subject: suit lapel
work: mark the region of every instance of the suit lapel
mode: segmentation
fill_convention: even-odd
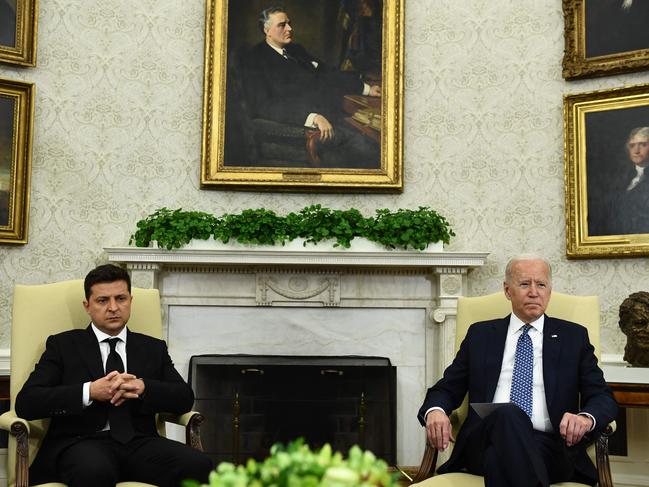
[[[126,357],[127,355],[127,372],[139,377],[141,375],[137,372],[141,370],[141,364],[145,361],[145,357],[143,357],[143,347],[139,346],[139,335],[133,333],[127,327]]]
[[[488,342],[485,348],[485,365],[484,369],[486,390],[486,400],[489,401],[494,396],[501,370],[507,330],[509,323],[509,314],[507,317],[497,320],[492,323],[492,329],[488,336]]]
[[[558,374],[557,365],[559,362],[562,342],[560,330],[556,322],[553,318],[546,316],[544,324],[543,341],[543,373],[546,401],[549,411],[551,408],[552,401],[556,387]]]
[[[105,375],[101,354],[95,333],[94,333],[90,324],[86,329],[86,333],[82,335],[82,343],[78,350],[83,359],[87,364],[92,380],[99,379]]]

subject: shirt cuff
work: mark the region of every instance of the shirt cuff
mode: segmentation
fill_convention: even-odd
[[[424,415],[424,421],[426,421],[427,416],[431,411],[438,410],[444,412],[445,415],[446,413],[443,408],[439,407],[432,407],[427,410],[426,411]]]
[[[317,115],[317,113],[310,113],[307,118],[304,125],[306,127],[313,128],[317,128],[317,127],[314,122],[314,120]]]
[[[90,399],[90,382],[87,382],[83,384],[82,400],[82,404],[83,408],[85,408],[91,405],[93,401],[91,400]]]
[[[367,83],[363,83],[363,90],[362,95],[365,96],[369,96],[371,87]]]
[[[591,429],[590,427],[589,432],[590,432],[594,430],[596,425],[596,421],[594,417],[590,414],[586,412],[581,412],[577,414],[579,415],[586,416],[591,419],[593,423]]]

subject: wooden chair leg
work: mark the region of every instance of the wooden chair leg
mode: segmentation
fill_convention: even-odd
[[[422,481],[432,476],[435,472],[438,454],[438,451],[430,446],[431,445],[426,444],[426,448],[418,471],[413,479],[413,483],[417,483]]]
[[[203,422],[205,418],[202,414],[198,413],[193,414],[189,422],[186,427],[186,444],[200,451],[203,451],[203,448],[200,435],[200,427]]]
[[[19,422],[15,422],[11,427],[11,434],[15,437],[16,443],[16,462],[15,469],[16,487],[28,487],[29,483],[29,436],[27,428],[25,425]]]
[[[614,432],[610,424],[601,434],[597,439],[595,444],[596,452],[596,460],[598,476],[598,483],[599,487],[613,487],[609,458],[608,444],[609,436]]]

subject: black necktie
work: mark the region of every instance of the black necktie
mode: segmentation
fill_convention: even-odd
[[[297,59],[294,56],[290,55],[286,49],[282,49],[282,54],[286,59],[295,63],[298,63]]]
[[[133,427],[129,409],[127,405],[128,400],[123,403],[118,407],[108,404],[108,417],[111,436],[117,441],[121,443],[126,443],[132,439],[134,435]],[[122,360],[116,349],[116,345],[120,338],[111,338],[106,340],[111,348],[106,361],[105,369],[107,374],[112,371],[124,372],[124,365]]]

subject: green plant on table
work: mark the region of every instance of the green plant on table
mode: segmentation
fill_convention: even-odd
[[[260,463],[250,458],[245,465],[236,466],[230,463],[221,463],[210,475],[208,484],[201,487],[374,487],[390,487],[397,486],[396,478],[399,474],[390,474],[387,464],[369,451],[362,451],[357,445],[350,448],[347,460],[338,452],[333,452],[330,444],[325,444],[320,450],[312,451],[301,438],[290,443],[285,447],[279,443],[272,446],[270,456]],[[197,487],[202,486],[198,482],[186,481],[183,487]]]
[[[244,210],[239,214],[227,214],[222,217],[216,226],[214,232],[214,239],[227,243],[231,240],[246,244],[267,245],[274,245],[277,243],[284,243],[288,238],[285,218],[277,216],[272,210],[262,209],[248,209]]]
[[[427,207],[420,207],[416,210],[404,209],[393,211],[386,209],[378,209],[366,236],[370,240],[377,242],[389,248],[398,248],[424,250],[429,243],[440,241],[449,244],[451,236],[455,236],[446,219],[433,210]]]
[[[334,239],[334,246],[349,248],[353,238],[361,237],[378,243],[390,249],[408,249],[424,250],[430,243],[439,242],[449,243],[451,237],[455,235],[446,219],[428,207],[420,207],[416,210],[400,209],[393,211],[386,209],[377,209],[375,217],[364,217],[358,209],[336,210],[312,204],[296,213],[292,212],[284,217],[264,208],[243,210],[240,214],[227,214],[221,217],[198,211],[169,210],[163,207],[137,223],[137,230],[128,241],[139,247],[147,247],[154,240],[159,247],[170,249],[178,248],[194,239],[207,239],[213,236],[215,240],[225,243],[232,241],[245,244],[262,245],[282,245],[287,241],[303,238],[306,245]]]
[[[305,244],[314,244],[331,239],[335,240],[334,246],[349,248],[353,237],[363,236],[367,233],[368,221],[356,208],[345,210],[334,210],[317,205],[305,206],[299,213],[289,213],[286,218],[289,236],[291,240],[300,237],[305,239]]]
[[[218,218],[214,215],[198,211],[184,211],[180,209],[172,210],[163,207],[137,223],[137,231],[130,237],[129,244],[134,243],[139,247],[147,247],[151,241],[156,241],[159,246],[170,250],[189,243],[193,239],[208,239],[213,233],[219,222]]]

